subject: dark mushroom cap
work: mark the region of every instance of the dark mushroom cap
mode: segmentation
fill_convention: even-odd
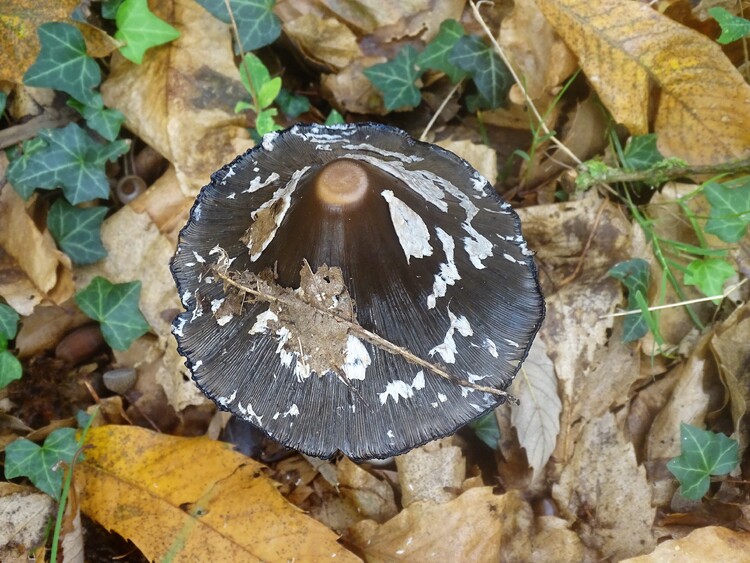
[[[419,142],[396,128],[367,123],[337,126],[301,125],[264,137],[262,143],[215,173],[196,199],[171,266],[185,311],[176,318],[172,329],[197,385],[222,408],[255,424],[275,440],[313,456],[329,457],[339,450],[356,460],[392,456],[452,432],[507,400],[503,392],[511,383],[544,317],[544,305],[531,252],[527,249],[516,213],[468,163],[441,147]]]

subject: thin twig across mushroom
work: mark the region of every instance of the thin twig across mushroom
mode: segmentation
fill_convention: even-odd
[[[264,138],[262,144],[218,171],[197,198],[171,266],[186,310],[175,320],[173,333],[199,387],[222,407],[250,421],[281,442],[311,455],[327,457],[339,450],[356,459],[390,456],[448,433],[509,399],[506,392],[543,319],[544,309],[533,260],[523,240],[517,215],[467,163],[442,148],[415,141],[397,129],[374,124],[335,126],[299,125]]]

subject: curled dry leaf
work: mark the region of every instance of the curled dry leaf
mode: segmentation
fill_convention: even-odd
[[[154,13],[178,29],[182,35],[175,42],[147,51],[142,64],[136,65],[118,55],[113,56],[110,75],[100,88],[106,105],[120,110],[126,117],[126,125],[147,143],[174,164],[180,186],[185,194],[194,195],[214,170],[217,162],[224,162],[251,145],[244,123],[244,117],[234,113],[234,104],[247,96],[234,63],[229,27],[207,13],[198,3],[191,0],[169,0],[154,6]]]
[[[624,560],[623,563],[667,563],[677,561],[704,561],[708,558],[725,563],[746,563],[750,550],[750,534],[746,531],[736,531],[720,526],[708,526],[703,528],[698,528],[683,538],[666,541],[662,543],[650,554]]]
[[[386,521],[398,514],[393,488],[386,480],[381,480],[347,458],[345,458],[336,465],[338,479],[338,486],[343,496],[351,501],[356,508],[358,513],[361,517],[381,523]]]
[[[364,553],[367,561],[374,563],[400,560],[409,561],[441,562],[448,561],[497,562],[502,557],[507,560],[529,561],[531,545],[529,539],[534,514],[519,492],[512,491],[502,495],[494,495],[491,487],[476,487],[468,490],[455,499],[447,503],[418,502],[403,510],[395,517],[379,527],[370,521],[361,522],[353,528],[351,541]]]
[[[73,295],[73,285],[70,259],[56,248],[54,241],[48,231],[40,231],[22,199],[7,182],[0,190],[0,269],[4,272],[0,284],[0,296],[21,315],[31,315],[36,305],[48,303],[61,304]],[[4,167],[1,161],[0,167]]]
[[[662,154],[683,158],[692,164],[710,164],[746,157],[750,154],[750,87],[738,71],[712,40],[667,18],[645,3],[608,0],[593,3],[574,0],[538,0],[537,5],[577,56],[584,71],[606,106],[618,121],[628,127],[632,135],[649,133],[651,96],[658,93],[658,102],[655,108],[654,128]]]
[[[332,70],[340,70],[347,66],[356,58],[361,57],[362,53],[357,43],[357,39],[353,32],[342,22],[332,17],[320,17],[311,13],[309,13],[285,23],[283,27],[286,34],[300,52],[307,58]]]
[[[264,475],[262,465],[232,450],[230,445],[203,438],[176,438],[133,427],[104,426],[90,430],[87,439],[86,459],[76,468],[75,479],[83,512],[104,526],[133,541],[149,560],[163,560],[169,553],[184,560],[207,561],[263,560],[267,561],[312,560],[358,561],[356,557],[337,543],[335,534],[287,502],[278,492],[275,484]]]
[[[437,503],[445,503],[456,497],[466,476],[466,461],[460,448],[454,444],[453,436],[423,446],[396,458],[396,463],[402,495],[402,506],[407,507],[416,502],[423,501],[429,501]]]

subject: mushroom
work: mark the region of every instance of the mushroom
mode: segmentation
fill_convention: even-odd
[[[522,237],[518,215],[467,162],[441,147],[416,141],[397,128],[370,123],[331,126],[299,125],[265,136],[261,143],[215,173],[198,197],[182,232],[171,267],[185,311],[174,320],[173,333],[196,383],[219,407],[249,421],[286,446],[325,459],[339,451],[356,460],[389,457],[446,435],[508,400],[506,393],[544,317],[544,305],[531,252]]]

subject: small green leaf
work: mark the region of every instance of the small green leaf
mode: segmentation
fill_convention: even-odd
[[[7,93],[3,92],[0,92],[0,116],[1,118],[5,110],[7,99]]]
[[[6,447],[5,470],[5,476],[9,479],[20,477],[27,477],[40,490],[57,499],[61,492],[64,469],[59,465],[60,461],[70,464],[78,448],[75,435],[75,429],[69,428],[63,428],[52,431],[44,442],[42,447],[24,438],[17,439]]]
[[[401,49],[394,59],[388,62],[371,66],[363,71],[365,75],[379,91],[383,94],[384,104],[387,110],[418,106],[421,100],[421,94],[415,83],[420,73],[416,66],[417,53],[412,46],[408,45]]]
[[[147,0],[125,0],[117,10],[116,19],[117,31],[114,35],[116,39],[126,42],[126,45],[120,48],[120,53],[128,59],[137,64],[141,64],[146,50],[172,41],[180,36],[180,32],[172,26],[157,17],[149,10]]]
[[[723,8],[719,7],[713,7],[707,11],[720,25],[722,32],[717,42],[721,44],[727,44],[736,41],[745,37],[750,36],[750,22],[746,19],[733,15]]]
[[[343,116],[336,110],[332,109],[325,121],[325,125],[345,124],[345,120]]]
[[[484,443],[493,450],[497,450],[499,441],[501,436],[500,431],[494,411],[492,411],[469,423],[469,425],[474,431],[477,437]]]
[[[281,89],[282,81],[280,77],[276,77],[265,83],[260,85],[258,92],[258,104],[261,109],[265,109],[273,103]]]
[[[271,108],[262,111],[256,115],[256,128],[257,132],[261,137],[266,134],[275,131],[281,130],[283,128],[276,124],[273,118],[277,114],[277,110],[275,108]]]
[[[0,351],[0,389],[4,389],[6,387],[13,381],[20,379],[22,376],[22,366],[16,357],[9,350]]]
[[[745,234],[750,223],[750,177],[746,177],[721,184],[713,181],[704,184],[704,193],[711,207],[709,218],[705,228],[706,232],[715,235],[725,242],[738,242]]]
[[[624,157],[623,168],[630,170],[646,170],[665,159],[658,150],[655,133],[631,137],[624,151]]]
[[[79,203],[109,196],[109,185],[104,171],[105,161],[114,159],[128,150],[128,143],[122,140],[104,145],[96,142],[77,124],[71,123],[63,128],[39,131],[38,137],[47,144],[43,149],[35,148],[32,154],[16,167],[14,163],[8,170],[8,178],[21,195],[27,198],[34,188],[51,189],[61,186],[66,199],[74,205]]]
[[[77,265],[91,264],[105,257],[107,253],[102,243],[100,235],[101,225],[107,213],[107,207],[79,208],[71,205],[62,199],[58,199],[51,207],[47,219],[47,225],[58,245],[71,259]]]
[[[121,126],[126,117],[118,110],[104,107],[102,98],[100,94],[96,93],[93,105],[86,105],[81,103],[76,100],[69,100],[67,104],[77,110],[86,120],[87,126],[109,141],[114,141],[119,134]]]
[[[149,326],[139,309],[139,301],[141,285],[140,281],[118,284],[113,284],[104,278],[96,276],[89,285],[75,296],[76,301],[81,310],[89,317],[100,322],[102,333],[106,342],[115,350],[125,350],[131,345],[133,341],[144,334],[149,330]]]
[[[681,442],[681,455],[672,459],[667,463],[667,467],[680,482],[680,493],[686,498],[692,500],[698,500],[704,496],[710,487],[710,475],[718,476],[725,475],[732,471],[739,463],[738,450],[738,443],[723,434],[703,430],[688,424],[682,423],[680,428]]]
[[[280,89],[281,83],[281,78],[271,79],[270,74],[262,61],[255,55],[251,53],[247,53],[239,69],[241,80],[247,91],[251,95],[254,105],[248,106],[258,112],[271,104]],[[268,98],[273,94],[269,103]]]
[[[7,340],[11,340],[16,336],[19,319],[18,313],[11,307],[5,304],[0,304],[0,336],[3,336]]]
[[[235,113],[239,113],[247,110],[252,109],[255,107],[253,105],[247,102],[243,101],[238,101],[236,104],[234,109]]]
[[[248,51],[253,51],[270,44],[277,39],[281,31],[280,21],[272,11],[276,0],[229,0],[229,5],[237,25],[243,50]],[[224,0],[197,0],[200,4],[214,16],[225,23],[231,23],[231,19]]]
[[[101,71],[95,60],[87,55],[85,41],[80,31],[74,26],[59,22],[42,24],[38,29],[41,48],[35,63],[29,68],[24,77],[24,83],[30,86],[50,88],[65,92],[83,103],[92,103],[95,94],[93,89],[101,82]]]
[[[311,105],[309,99],[301,95],[296,95],[284,88],[282,88],[275,100],[278,106],[281,110],[288,118],[293,119],[310,110]]]
[[[722,294],[725,282],[736,273],[731,264],[724,260],[717,258],[704,258],[695,260],[688,265],[684,277],[684,284],[697,286],[699,290],[709,297]],[[718,303],[720,299],[713,300]]]
[[[450,61],[449,56],[453,48],[460,38],[464,36],[465,32],[463,26],[455,20],[449,19],[441,23],[439,32],[418,56],[416,62],[417,66],[423,69],[431,69],[440,71],[446,74],[454,84],[463,78],[467,75],[466,71],[458,67]]]
[[[650,282],[650,270],[648,262],[642,259],[633,259],[616,264],[608,271],[608,275],[621,281],[628,290],[628,310],[632,311],[640,309],[639,301],[644,303]],[[633,342],[648,334],[648,323],[642,312],[639,314],[632,314],[624,317],[623,332],[623,342]]]
[[[508,92],[513,83],[509,70],[495,52],[491,46],[485,44],[480,37],[473,35],[468,35],[459,39],[453,48],[449,56],[450,62],[460,68],[470,73],[481,97],[494,109],[504,104]]]

